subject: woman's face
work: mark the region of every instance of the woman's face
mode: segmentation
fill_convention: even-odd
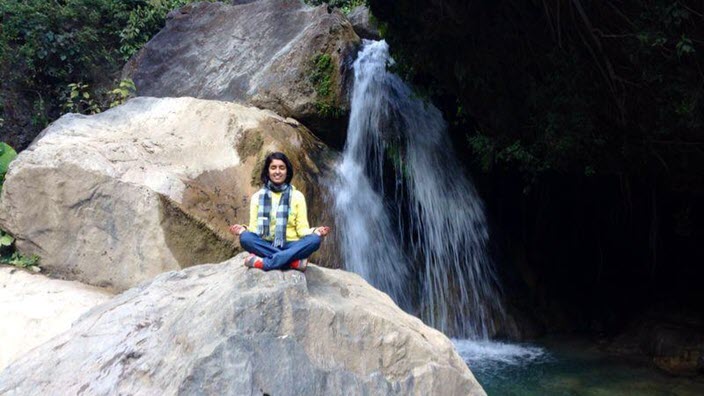
[[[268,171],[268,176],[272,183],[279,185],[284,183],[286,179],[287,174],[287,170],[286,165],[282,160],[273,159],[269,166]]]

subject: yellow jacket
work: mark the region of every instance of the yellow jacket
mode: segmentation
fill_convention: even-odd
[[[307,216],[307,208],[304,194],[292,187],[291,198],[286,230],[286,242],[295,241],[314,232],[314,228],[310,228]],[[250,221],[248,227],[248,231],[257,233],[257,221],[261,189],[251,197],[250,206]],[[282,193],[272,192],[272,210],[270,214],[270,228],[269,226],[270,235],[262,237],[263,239],[273,241],[274,239],[276,224],[276,212]]]

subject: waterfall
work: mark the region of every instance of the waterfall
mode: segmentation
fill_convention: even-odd
[[[353,66],[355,75],[347,139],[335,187],[335,215],[342,246],[345,268],[361,275],[374,286],[387,293],[404,309],[419,316],[428,324],[452,336],[485,339],[494,332],[494,320],[503,316],[497,280],[487,253],[488,231],[482,203],[454,154],[441,113],[432,105],[418,98],[400,78],[386,69],[392,63],[386,41],[366,41]]]

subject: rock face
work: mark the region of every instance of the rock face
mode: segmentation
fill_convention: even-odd
[[[295,120],[282,118],[270,112],[231,103],[184,98],[159,99],[137,98],[122,106],[94,116],[66,115],[48,127],[31,147],[21,153],[11,165],[0,199],[0,227],[14,235],[21,252],[40,255],[42,267],[55,275],[99,286],[123,290],[163,272],[201,263],[218,262],[233,256],[239,249],[226,229],[229,224],[248,221],[249,198],[259,187],[258,177],[265,153],[279,150],[288,154],[296,170],[293,184],[308,197],[311,224],[320,223],[324,211],[320,180],[325,172],[330,152]]]
[[[143,284],[88,312],[68,331],[21,358],[0,374],[0,394],[123,394],[146,395],[162,394],[295,395],[484,395],[483,390],[445,336],[402,311],[384,294],[374,289],[355,274],[312,266],[304,273],[247,269],[242,266],[243,254],[222,264],[197,266],[181,271],[162,274],[148,284]]]
[[[656,367],[672,375],[693,376],[704,371],[704,318],[701,312],[678,312],[679,307],[669,307],[664,305],[653,308],[632,320],[627,329],[612,341],[608,348],[613,352],[647,356]]]
[[[50,279],[43,275],[33,274],[7,266],[0,266],[0,305],[2,309],[2,320],[0,320],[0,339],[3,340],[0,349],[0,372],[4,369],[8,364],[25,353],[55,336],[69,329],[72,322],[89,309],[110,299],[113,295],[103,290],[76,282]]]
[[[358,36],[365,39],[374,40],[380,40],[381,38],[377,23],[373,20],[367,6],[361,5],[352,10],[349,14],[348,18]]]
[[[38,131],[31,124],[33,104],[30,98],[18,92],[11,89],[2,89],[5,87],[0,87],[0,108],[2,108],[0,127],[0,140],[8,144],[18,151],[27,147],[35,137]]]
[[[360,40],[347,20],[339,11],[328,12],[327,6],[313,8],[298,0],[261,0],[237,5],[218,3],[194,3],[170,13],[165,29],[160,32],[125,67],[123,75],[134,79],[139,95],[161,97],[179,97],[183,96],[241,102],[272,110],[285,117],[292,117],[302,122],[317,132],[326,130],[331,134],[344,135],[346,123],[340,117],[349,111],[348,91],[352,75],[349,69]]]
[[[702,369],[699,362],[704,356],[704,329],[701,324],[697,327],[671,323],[651,323],[641,330],[641,350],[651,357],[654,364],[659,368],[671,374],[678,375],[693,375]]]

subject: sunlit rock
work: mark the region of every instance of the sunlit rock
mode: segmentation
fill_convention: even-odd
[[[38,254],[41,258],[40,265],[53,275],[122,291],[162,272],[202,263],[222,261],[233,256],[240,249],[226,229],[230,223],[249,221],[249,196],[259,188],[259,174],[266,152],[281,150],[291,157],[296,173],[293,184],[308,197],[312,224],[320,223],[324,207],[320,179],[326,171],[331,153],[297,121],[280,117],[271,112],[231,103],[184,98],[137,98],[107,112],[92,116],[66,115],[49,126],[32,146],[20,154],[10,167],[0,201],[0,227],[15,236],[18,248],[26,254]]]
[[[0,266],[0,304],[2,315],[0,322],[0,339],[2,343],[0,350],[0,372],[12,361],[29,351],[70,328],[72,322],[91,308],[110,299],[112,295],[104,290],[76,282],[51,279],[45,276],[33,274],[8,266]]]

